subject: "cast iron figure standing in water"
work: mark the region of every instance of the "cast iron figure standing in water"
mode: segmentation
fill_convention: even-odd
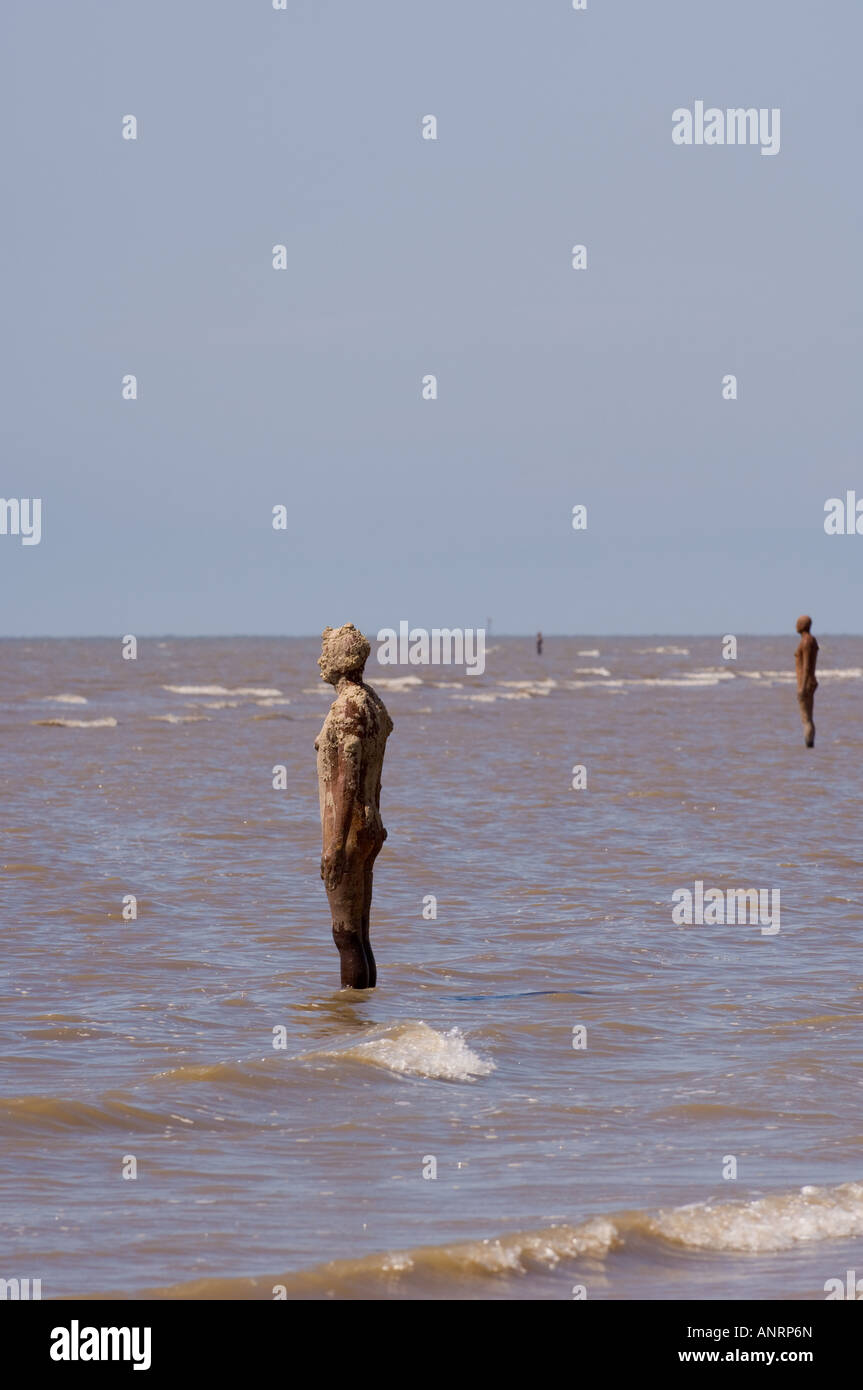
[[[361,678],[371,649],[368,639],[350,623],[336,629],[326,628],[322,636],[321,677],[336,688],[337,694],[315,743],[323,841],[321,869],[332,917],[333,936],[340,955],[342,987],[365,989],[376,985],[376,967],[369,936],[373,865],[387,835],[380,816],[381,773],[386,741],[394,725],[380,697]]]
[[[813,747],[815,742],[814,709],[814,695],[818,685],[815,675],[815,670],[819,646],[811,631],[811,617],[804,615],[797,620],[796,630],[802,636],[795,653],[798,699],[806,747]]]

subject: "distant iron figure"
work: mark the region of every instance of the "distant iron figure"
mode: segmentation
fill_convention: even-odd
[[[323,846],[321,870],[331,912],[333,935],[340,957],[342,987],[367,989],[376,986],[376,964],[368,936],[374,862],[387,836],[380,814],[381,775],[386,741],[394,725],[379,695],[361,679],[371,646],[365,636],[350,623],[336,629],[326,628],[322,635],[322,652],[319,663],[322,678],[335,687],[337,694],[314,745],[316,750]]]
[[[815,742],[814,709],[814,696],[818,686],[815,673],[819,645],[811,632],[811,617],[804,615],[797,619],[796,630],[802,636],[795,653],[795,658],[797,681],[797,695],[804,732],[805,745],[812,748]]]
[[[541,631],[537,633],[536,644],[537,655],[542,655],[543,647],[543,635]]]

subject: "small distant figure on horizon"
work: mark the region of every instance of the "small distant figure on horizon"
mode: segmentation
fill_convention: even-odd
[[[543,635],[541,631],[537,633],[536,644],[537,655],[542,655],[543,647]]]
[[[796,632],[802,636],[795,653],[798,699],[806,747],[813,747],[815,740],[815,728],[813,720],[815,692],[818,686],[815,673],[819,645],[811,632],[811,617],[804,615],[797,619]]]

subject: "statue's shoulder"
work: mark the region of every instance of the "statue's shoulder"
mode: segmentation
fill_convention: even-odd
[[[363,683],[363,689],[368,713],[370,718],[383,725],[388,735],[392,731],[393,722],[380,695],[371,687]]]
[[[327,719],[333,726],[338,735],[343,737],[353,734],[362,735],[366,719],[365,703],[356,686],[348,692],[341,692],[331,706]]]

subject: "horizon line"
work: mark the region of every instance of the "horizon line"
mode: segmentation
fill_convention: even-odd
[[[322,634],[317,632],[301,633],[268,632],[256,633],[188,633],[160,632],[123,634],[87,633],[63,634],[39,633],[16,635],[0,635],[0,641],[123,641],[125,636],[134,635],[138,641],[167,640],[319,640]],[[799,635],[794,628],[780,631],[742,631],[731,634],[720,633],[716,630],[708,632],[670,632],[664,631],[624,632],[591,632],[571,633],[542,631],[543,640],[559,639],[584,640],[591,638],[645,638],[649,637],[707,639],[721,640],[727,635],[738,637],[795,637]],[[499,632],[486,628],[474,628],[473,631],[483,631],[497,638],[534,640],[538,634],[534,631],[522,632]],[[818,629],[823,637],[861,637],[863,633],[845,632],[834,632]],[[451,631],[467,631],[472,629],[456,628]]]

